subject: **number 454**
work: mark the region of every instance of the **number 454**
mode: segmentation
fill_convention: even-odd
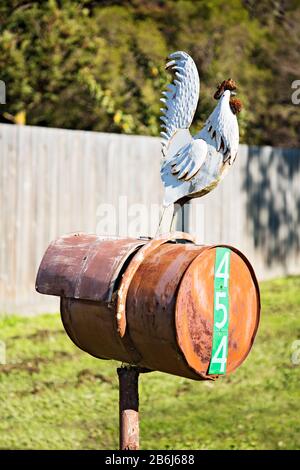
[[[217,258],[215,273],[215,287],[214,310],[214,322],[213,345],[213,349],[211,362],[209,370],[209,373],[219,373],[224,374],[226,369],[228,350],[228,311],[229,307],[228,290],[229,271],[230,259],[230,250],[226,248],[220,260]]]

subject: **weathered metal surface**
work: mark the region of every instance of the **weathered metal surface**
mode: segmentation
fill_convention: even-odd
[[[182,277],[190,264],[203,248],[192,244],[187,245],[167,243],[162,245],[148,257],[144,261],[135,274],[129,289],[126,310],[127,322],[131,338],[142,358],[142,363],[145,367],[195,379],[200,378],[188,365],[185,358],[178,347],[175,326],[175,316],[176,293]]]
[[[127,238],[128,239],[102,237],[95,235],[78,233],[64,236],[51,243],[44,256],[38,272],[36,283],[36,290],[41,293],[79,299],[110,302],[115,284],[126,261],[139,247],[146,243],[146,240]]]
[[[178,344],[190,366],[194,370],[204,378],[212,378],[207,374],[212,352],[213,305],[214,301],[214,273],[215,247],[207,247],[192,262],[182,278],[179,288],[176,303],[176,311],[175,315]],[[228,347],[227,374],[236,369],[246,358],[252,346],[258,326],[260,311],[260,299],[257,281],[250,263],[240,252],[233,247],[229,247],[231,251],[231,259],[229,289],[230,300],[229,341]]]
[[[125,367],[123,368],[118,368],[117,371],[119,379],[119,432],[120,450],[139,450],[139,402],[138,387],[139,369],[135,367]]]
[[[146,258],[150,256],[159,246],[172,240],[184,240],[190,242],[194,242],[194,238],[190,235],[183,232],[173,232],[175,233],[163,235],[151,240],[140,249],[134,256],[122,277],[122,279],[117,294],[117,308],[116,315],[119,335],[123,338],[126,328],[126,303],[128,290],[135,273]]]
[[[92,246],[94,264],[87,264],[94,269],[88,270],[89,276],[96,276],[101,295],[93,290],[93,300],[61,296],[61,314],[66,331],[75,344],[95,357],[118,360],[152,370],[157,370],[197,380],[213,379],[217,376],[208,375],[208,369],[211,356],[214,301],[213,294],[213,286],[215,251],[215,246],[201,246],[190,243],[183,243],[185,235],[177,234],[169,238],[181,238],[181,243],[168,240],[168,236],[146,242],[141,240],[106,240],[105,249],[100,241]],[[229,344],[227,367],[228,374],[241,364],[251,349],[258,325],[260,309],[259,292],[255,275],[248,261],[238,250],[231,248],[230,281],[229,289],[230,303]],[[65,244],[55,244],[55,258],[52,262],[47,251],[44,269],[49,266],[51,283],[42,289],[50,294],[61,295],[60,285],[55,282],[55,272],[62,272],[66,257],[59,257],[59,251],[65,252]],[[122,295],[124,322],[125,328],[122,336],[117,320],[118,306],[117,295],[108,295],[111,279],[115,279],[113,287],[115,293],[124,285]],[[81,291],[74,289],[74,271],[66,267],[67,273],[60,278],[69,287],[64,289],[64,295]],[[128,253],[133,253],[135,249],[143,250],[141,256],[128,257]],[[80,256],[74,255],[74,259],[81,260],[87,249],[86,245]],[[113,252],[118,261],[115,266],[111,259]],[[76,254],[79,245],[73,239]],[[88,295],[85,288],[80,294]],[[111,245],[115,245],[114,249],[106,249]],[[86,272],[79,268],[76,273]],[[70,283],[66,278],[69,274],[71,278]],[[144,247],[138,245],[142,243],[148,243]],[[125,245],[127,256],[123,253]],[[57,269],[53,264],[58,263]],[[93,286],[97,285],[93,279]],[[101,282],[103,276],[105,282]],[[73,257],[69,254],[68,259]]]
[[[141,359],[140,355],[132,343],[128,330],[122,339],[116,329],[115,309],[114,306],[106,303],[76,299],[61,297],[61,316],[64,327],[69,336],[76,345],[81,349],[96,357],[104,359],[115,359],[126,363],[135,364],[139,364]]]

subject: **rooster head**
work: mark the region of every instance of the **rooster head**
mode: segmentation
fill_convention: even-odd
[[[236,95],[235,91],[237,88],[236,82],[230,78],[228,80],[224,80],[221,84],[218,85],[217,90],[214,95],[214,98],[218,100],[220,99],[224,92],[224,91],[229,90],[231,96],[229,104],[230,104],[231,111],[235,114],[239,113],[240,112],[242,108],[242,104],[240,100],[236,98],[231,98]]]

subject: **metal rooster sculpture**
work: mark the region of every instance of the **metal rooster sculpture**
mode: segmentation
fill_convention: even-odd
[[[192,58],[186,52],[178,51],[169,56],[170,60],[166,65],[166,69],[175,73],[174,81],[167,87],[168,91],[163,92],[164,97],[160,100],[166,105],[162,110],[162,147],[163,159],[161,169],[161,177],[165,187],[164,208],[173,203],[177,203],[181,206],[190,199],[203,196],[216,187],[236,158],[239,142],[239,130],[236,115],[241,109],[241,103],[238,99],[234,98],[236,85],[232,79],[224,80],[218,87],[214,97],[219,102],[208,118],[202,130],[193,137],[189,131],[197,106],[200,88],[200,81],[196,66]]]

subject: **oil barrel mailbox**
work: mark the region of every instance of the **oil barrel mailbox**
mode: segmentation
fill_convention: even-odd
[[[112,238],[83,234],[73,234],[64,236],[51,243],[44,256],[37,275],[36,288],[39,293],[61,296],[61,314],[64,327],[68,335],[78,347],[98,358],[117,360],[144,368],[168,373],[197,380],[215,380],[219,375],[231,373],[245,360],[252,346],[259,323],[260,307],[259,287],[253,269],[244,255],[234,247],[224,246],[203,246],[195,244],[188,234],[177,232],[153,239]]]
[[[230,246],[202,246],[195,244],[188,234],[176,232],[155,238],[113,238],[82,234],[67,235],[53,242],[45,253],[37,277],[36,288],[40,293],[60,296],[62,320],[67,333],[77,346],[97,358],[118,360],[131,365],[118,369],[120,389],[120,449],[138,449],[138,373],[155,370],[197,380],[214,380],[220,375],[231,373],[245,360],[252,346],[259,323],[260,303],[258,283],[250,263],[240,251]],[[162,110],[162,148],[161,177],[165,188],[164,209],[157,231],[162,231],[165,208],[174,203],[174,210],[171,227],[178,209],[176,203],[181,209],[190,199],[205,195],[217,186],[236,157],[239,142],[237,114],[241,108],[240,100],[230,97],[235,94],[236,84],[232,79],[223,80],[213,97],[220,101],[200,132],[192,138],[189,130],[198,101],[200,82],[196,66],[192,58],[181,50],[170,55],[166,68],[172,70],[174,79],[161,99],[165,106]]]

